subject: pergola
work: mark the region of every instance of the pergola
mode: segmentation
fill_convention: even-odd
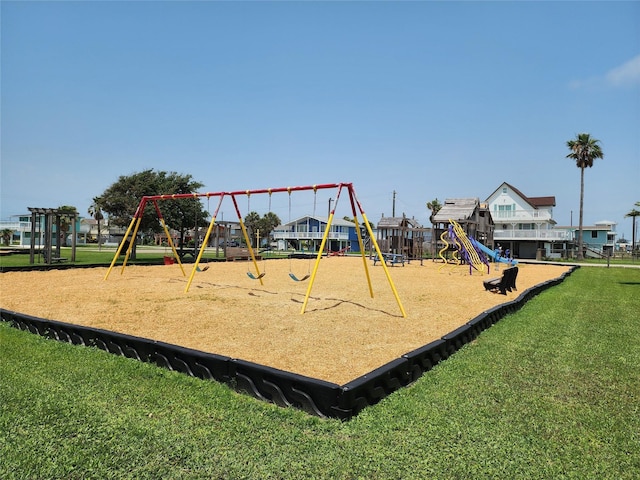
[[[50,264],[61,260],[61,250],[60,231],[61,217],[66,216],[71,217],[72,231],[72,238],[71,261],[74,262],[76,257],[77,231],[77,221],[78,211],[63,210],[54,208],[41,208],[29,207],[28,209],[31,213],[30,265],[35,263],[35,258],[36,236],[38,237],[38,243],[42,248],[39,250],[43,253],[45,263]],[[43,245],[40,245],[41,224],[42,226],[41,218],[44,219],[43,229],[44,239]],[[54,225],[57,236],[54,250],[53,239],[53,235]]]

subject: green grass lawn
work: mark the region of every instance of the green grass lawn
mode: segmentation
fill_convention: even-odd
[[[76,260],[72,263],[79,266],[86,265],[109,265],[112,261],[116,252],[116,247],[102,247],[100,251],[96,246],[85,246],[76,248]],[[163,249],[159,247],[154,248],[141,246],[137,247],[136,260],[129,260],[128,263],[143,264],[157,264],[162,263],[164,256],[173,256],[170,248]],[[28,253],[15,254],[0,256],[0,267],[29,266],[30,257]],[[58,265],[66,265],[70,263],[71,255],[71,247],[61,247],[61,257],[69,259],[68,261]],[[206,252],[205,260],[223,258],[222,249],[217,257],[214,249]],[[34,259],[34,265],[45,265],[41,256],[36,255]],[[118,264],[122,264],[124,256],[121,256],[118,260]],[[192,257],[188,256],[186,261],[193,261]]]
[[[87,246],[77,246],[76,251],[76,258],[73,264],[77,266],[90,265],[110,265],[116,252],[116,247],[103,247],[99,251],[97,245],[89,245]],[[136,250],[136,259],[128,259],[128,264],[162,264],[164,256],[172,256],[172,250],[168,247],[138,246]],[[24,253],[8,255],[0,255],[0,268],[9,267],[25,267],[30,265],[30,256],[27,249]],[[224,250],[220,249],[216,252],[216,248],[209,248],[204,252],[201,262],[220,260],[224,259]],[[56,264],[65,266],[71,264],[71,247],[61,247],[61,257],[69,260],[62,263]],[[285,258],[289,252],[262,252],[262,258]],[[35,255],[34,260],[34,265],[45,265],[42,256]],[[188,254],[183,261],[187,263],[193,263],[194,258]],[[118,257],[117,264],[121,265],[125,255]]]
[[[640,269],[582,267],[557,286],[538,295],[516,313],[508,316],[412,385],[394,393],[348,422],[315,418],[297,410],[280,408],[235,392],[221,384],[201,380],[91,348],[75,346],[41,338],[0,323],[0,479],[264,479],[477,479],[481,478],[592,479],[636,479],[640,470]]]

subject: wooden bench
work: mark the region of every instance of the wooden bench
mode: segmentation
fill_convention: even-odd
[[[68,261],[68,259],[63,257],[51,257],[49,262],[48,260],[47,262],[47,254],[45,250],[43,253],[43,255],[46,263],[54,264],[52,263],[62,263]]]
[[[516,280],[518,272],[518,267],[514,266],[504,270],[501,277],[487,280],[483,282],[485,290],[506,295],[507,291],[517,290],[516,285]]]
[[[405,259],[404,255],[398,254],[387,253],[383,253],[383,258],[386,264],[390,266],[394,266],[396,264],[402,264],[404,267]],[[374,258],[374,267],[376,263],[381,261],[377,254]]]
[[[251,255],[248,248],[244,247],[226,247],[226,261],[245,260],[251,260]],[[263,257],[254,253],[256,260],[259,260]]]

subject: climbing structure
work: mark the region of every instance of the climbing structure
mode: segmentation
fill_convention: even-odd
[[[456,253],[459,252],[463,260],[469,265],[470,275],[473,274],[474,269],[482,274],[485,266],[489,274],[489,263],[485,254],[477,246],[477,241],[466,234],[460,224],[454,220],[449,219],[450,224],[447,232],[443,232],[441,239],[446,246],[439,252],[440,257],[446,262],[443,252],[447,250],[451,242],[456,246],[456,250],[452,256],[458,265],[462,262]]]

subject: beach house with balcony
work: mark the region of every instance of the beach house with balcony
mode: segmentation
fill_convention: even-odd
[[[528,197],[515,187],[504,181],[486,200],[495,225],[494,240],[496,246],[500,245],[505,250],[509,248],[515,258],[529,259],[552,256],[552,252],[567,252],[571,247],[574,238],[569,231],[555,228],[556,224],[553,218],[553,209],[556,204],[555,196]]]
[[[291,249],[308,252],[317,252],[321,245],[322,239],[325,233],[328,221],[327,217],[307,215],[276,227],[272,233],[272,239],[276,244],[278,250],[287,250]],[[355,223],[339,218],[333,218],[328,234],[325,249],[332,252],[347,251],[359,251],[359,247]]]

